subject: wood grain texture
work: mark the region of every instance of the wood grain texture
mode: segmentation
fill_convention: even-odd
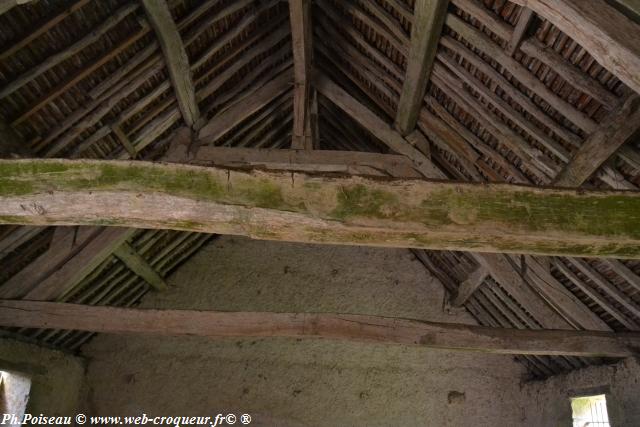
[[[211,119],[205,126],[201,128],[198,134],[198,139],[203,143],[210,143],[214,142],[244,120],[264,107],[292,86],[292,77],[289,72],[285,72],[258,89],[244,102],[234,104]]]
[[[154,288],[159,291],[166,290],[168,287],[165,281],[133,247],[129,243],[125,242],[115,249],[114,254],[119,259],[132,271],[138,276],[142,278]]]
[[[426,178],[445,178],[445,176],[428,158],[388,124],[327,77],[323,75],[318,75],[314,77],[317,90],[332,101],[336,105],[395,152],[405,155],[413,161],[416,169],[420,171]]]
[[[416,0],[414,8],[414,21],[412,26],[411,43],[407,60],[407,67],[395,121],[395,126],[402,136],[406,136],[414,130],[418,119],[419,112],[422,107],[424,97],[432,66],[434,60],[448,5],[448,0]]]
[[[290,0],[289,5],[294,68],[293,123],[292,142],[291,147],[295,149],[312,149],[314,145],[310,124],[310,99],[311,91],[310,87],[312,56],[312,36],[311,5],[310,0]]]
[[[164,55],[165,62],[170,75],[171,81],[182,116],[185,122],[189,127],[193,127],[199,120],[200,114],[195,94],[195,90],[188,58],[186,51],[176,24],[173,19],[166,0],[141,0],[149,21],[155,32]]]
[[[349,151],[321,150],[260,149],[250,148],[203,146],[199,148],[193,159],[187,159],[185,150],[183,159],[172,160],[179,163],[186,163],[207,166],[216,166],[232,168],[262,168],[266,170],[275,170],[311,173],[338,173],[348,175],[388,176],[402,178],[418,178],[423,176],[413,168],[413,163],[406,157],[399,155]]]
[[[228,337],[262,337],[321,338],[383,344],[396,344],[434,348],[502,354],[557,355],[594,357],[628,357],[636,354],[640,345],[640,334],[584,331],[532,330],[507,329],[353,314],[311,313],[229,312],[179,310],[148,310],[112,307],[78,305],[62,303],[1,300],[0,305],[0,325],[11,327],[50,328],[121,334],[134,333],[177,336],[201,336],[213,338]]]
[[[640,26],[603,0],[513,0],[517,4],[529,8],[555,25],[563,32],[580,44],[592,55],[597,62],[610,71],[636,92],[640,93],[640,36]]]
[[[490,273],[485,266],[480,266],[469,274],[468,278],[461,283],[454,298],[451,303],[452,306],[457,307],[463,306],[467,301],[480,286]]]
[[[640,192],[549,189],[507,184],[485,184],[365,177],[320,176],[291,172],[246,171],[184,165],[117,161],[32,159],[28,160],[0,160],[0,223],[50,225],[113,225],[143,228],[162,228],[242,235],[271,240],[461,250],[633,258],[640,258]]]
[[[555,180],[554,185],[564,187],[580,187],[597,170],[632,136],[640,129],[640,95],[634,94],[629,97],[621,108],[615,111],[602,123],[600,128],[589,137],[582,145]]]

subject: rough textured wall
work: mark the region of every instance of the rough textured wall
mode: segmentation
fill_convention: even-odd
[[[43,413],[48,416],[63,415],[73,415],[77,412],[80,401],[80,394],[84,379],[85,368],[83,360],[58,351],[8,339],[0,339],[0,369],[23,374],[31,379],[31,385],[26,413],[37,414]]]
[[[476,426],[519,426],[522,413],[511,404],[520,389],[521,368],[511,357],[415,348],[304,339],[226,339],[217,341],[194,337],[179,338],[101,335],[83,349],[89,360],[86,408],[88,413],[103,415],[205,415],[230,412],[252,414],[255,425],[306,426],[335,425],[395,426],[399,425]],[[456,322],[473,322],[466,313],[451,315],[442,312],[444,289],[407,250],[400,250],[288,244],[224,237],[208,245],[169,278],[170,291],[146,296],[142,307],[229,310],[338,312],[382,315]]]
[[[640,361],[630,358],[613,365],[590,367],[567,374],[551,378],[545,381],[528,383],[523,388],[521,405],[527,421],[526,426],[570,426],[572,418],[570,402],[570,397],[595,389],[608,388],[607,399],[607,407],[612,426],[640,426]]]

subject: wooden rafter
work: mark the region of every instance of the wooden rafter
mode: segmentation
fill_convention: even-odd
[[[136,230],[125,228],[108,228],[103,230],[93,227],[86,227],[76,238],[75,245],[72,244],[74,235],[66,234],[52,243],[54,251],[61,251],[53,256],[50,252],[47,257],[41,257],[20,272],[3,285],[0,291],[0,298],[24,298],[32,300],[46,300],[56,298],[72,288],[108,257],[117,248],[133,235]]]
[[[186,51],[176,24],[173,19],[166,0],[142,0],[145,11],[155,32],[164,55],[165,62],[170,75],[171,81],[183,119],[189,127],[195,127],[200,117],[200,113],[196,99],[195,90],[188,58]]]
[[[211,120],[199,131],[198,136],[199,141],[204,144],[214,142],[232,129],[237,125],[270,103],[277,97],[291,87],[292,82],[292,78],[289,72],[284,72],[254,92],[251,97],[244,102],[234,104],[216,116]]]
[[[318,75],[315,80],[316,88],[336,105],[395,152],[405,155],[414,162],[414,167],[422,173],[426,178],[445,178],[444,174],[434,166],[430,159],[428,158],[388,124],[327,77],[323,75]]]
[[[603,0],[512,0],[517,4],[529,8],[555,25],[562,31],[581,45],[604,67],[610,71],[636,92],[640,92],[640,30],[640,26]]]
[[[48,70],[80,52],[84,49],[97,41],[111,29],[138,9],[139,4],[135,3],[130,3],[123,6],[105,20],[101,25],[94,29],[84,37],[66,48],[52,55],[36,66],[24,72],[0,90],[0,99],[10,95],[31,81],[44,73]]]
[[[395,126],[402,136],[406,136],[414,130],[423,104],[423,100],[437,48],[448,5],[448,0],[417,0],[414,7],[414,18],[412,26],[411,43],[407,60],[407,69],[395,120]]]
[[[312,50],[311,5],[310,0],[290,0],[289,5],[294,67],[293,110],[294,114],[292,140],[291,148],[296,149],[310,149],[314,148],[313,133],[311,127],[311,102],[312,98],[311,79]]]
[[[599,129],[586,140],[554,181],[554,185],[565,187],[580,187],[597,170],[626,142],[640,129],[640,95],[632,94],[621,108],[611,113],[609,117],[602,123]]]
[[[42,225],[83,225],[108,224],[144,228],[161,228],[243,235],[275,240],[460,250],[632,258],[640,258],[640,193],[619,191],[584,191],[549,189],[503,184],[485,184],[320,176],[289,172],[239,171],[219,168],[142,162],[48,160],[0,160],[0,220],[4,223]]]
[[[187,310],[150,310],[29,301],[6,301],[0,301],[0,325],[12,327],[49,328],[109,333],[135,333],[178,336],[182,335],[212,337],[293,337],[323,338],[383,344],[397,344],[454,350],[475,351],[498,354],[556,355],[595,357],[628,357],[634,355],[640,345],[640,335],[636,333],[621,333],[581,331],[523,330],[443,323],[365,315],[343,314],[191,311]]]

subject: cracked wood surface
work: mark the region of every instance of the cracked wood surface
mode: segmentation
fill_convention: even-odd
[[[407,179],[324,176],[283,171],[241,170],[144,162],[34,159],[26,160],[0,161],[0,222],[9,224],[54,225],[105,225],[184,230],[248,236],[261,239],[317,243],[371,245],[377,246],[581,256],[607,256],[623,258],[640,258],[640,194],[635,192],[535,188],[521,185],[462,183]]]

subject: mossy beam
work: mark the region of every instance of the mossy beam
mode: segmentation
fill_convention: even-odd
[[[148,228],[162,228],[242,235],[263,239],[306,242],[493,252],[504,252],[575,256],[605,256],[640,259],[640,193],[617,191],[581,191],[500,184],[459,183],[418,180],[311,175],[291,172],[239,171],[220,168],[138,162],[33,159],[29,160],[0,160],[0,223],[46,225],[109,225]]]

